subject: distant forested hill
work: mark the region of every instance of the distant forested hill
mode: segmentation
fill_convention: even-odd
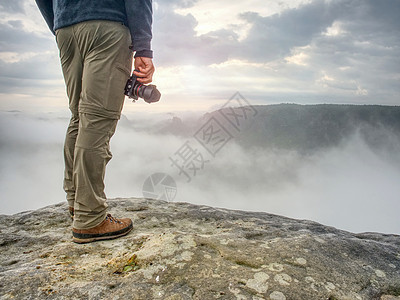
[[[201,119],[190,124],[183,122],[176,117],[163,127],[161,131],[186,136],[192,134],[212,117],[222,124],[227,130],[235,135],[235,140],[245,147],[262,147],[295,150],[306,152],[339,145],[346,138],[358,133],[370,147],[396,147],[400,145],[400,106],[356,105],[339,105],[327,104],[313,105],[280,104],[276,105],[260,105],[251,107],[256,111],[255,116],[249,109],[246,121],[239,117],[240,125],[236,130],[223,115],[227,115],[231,109],[226,108],[205,114]]]
[[[261,146],[294,149],[305,151],[338,145],[344,139],[358,132],[370,146],[378,147],[384,144],[400,142],[400,107],[378,106],[334,105],[307,105],[279,104],[281,105],[255,106],[257,112],[253,122],[249,122],[238,138],[243,145]]]

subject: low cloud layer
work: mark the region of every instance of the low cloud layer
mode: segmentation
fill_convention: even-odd
[[[193,138],[181,138],[170,135],[158,135],[147,132],[159,121],[171,119],[170,115],[143,116],[132,114],[120,122],[111,143],[113,157],[108,166],[106,178],[106,190],[108,197],[142,197],[142,186],[147,177],[156,172],[163,172],[173,176],[178,186],[177,196],[174,200],[242,210],[264,211],[296,218],[309,219],[343,229],[357,232],[372,231],[391,233],[400,233],[397,213],[400,208],[398,200],[400,172],[399,161],[395,159],[399,149],[382,149],[372,151],[357,134],[346,140],[336,147],[307,156],[301,155],[295,151],[244,149],[232,140],[214,157],[203,155],[209,162],[188,182],[171,163],[170,157],[188,140],[192,146],[200,148]],[[62,159],[62,144],[68,118],[51,115],[26,116],[20,113],[10,113],[2,112],[0,120],[0,173],[1,213],[13,213],[64,201],[65,197],[62,187],[63,164]]]

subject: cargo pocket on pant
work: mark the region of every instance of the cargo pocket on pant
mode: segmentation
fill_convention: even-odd
[[[110,75],[109,85],[108,89],[108,94],[105,100],[105,109],[118,113],[120,113],[122,109],[125,96],[124,94],[124,90],[126,83],[130,76],[130,69],[121,64],[116,64],[115,68],[112,71]]]

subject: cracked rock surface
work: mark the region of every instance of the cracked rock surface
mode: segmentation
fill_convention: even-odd
[[[38,210],[0,217],[0,299],[216,299],[272,299],[276,300],[293,299],[376,299],[389,300],[400,299],[400,236],[375,233],[354,234],[306,220],[296,220],[261,212],[249,212],[216,208],[180,202],[169,202],[138,198],[108,200],[109,210],[115,217],[131,217],[135,226],[130,234],[123,238],[80,245],[72,242],[71,225],[66,202]]]

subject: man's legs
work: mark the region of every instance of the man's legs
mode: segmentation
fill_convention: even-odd
[[[66,193],[66,197],[69,207],[74,207],[75,201],[75,187],[73,181],[73,173],[74,155],[76,140],[78,134],[79,122],[79,115],[72,112],[72,114],[69,125],[67,129],[64,145],[64,162],[65,166],[64,175],[64,184],[63,186]]]
[[[105,219],[107,212],[106,196],[104,192],[104,180],[106,165],[112,157],[109,147],[109,142],[111,137],[114,133],[118,120],[114,119],[106,118],[92,114],[80,113],[79,131],[75,147],[73,171],[73,181],[75,184],[75,194],[76,196],[74,208],[75,209],[73,227],[77,229],[82,229],[95,227]]]
[[[73,181],[73,167],[75,146],[79,125],[79,115],[78,110],[82,86],[83,62],[78,46],[73,36],[71,27],[56,31],[57,42],[60,52],[60,58],[68,96],[69,100],[69,106],[71,113],[71,117],[69,125],[67,129],[64,145],[64,162],[65,166],[64,175],[64,182],[63,186],[66,193],[66,198],[70,207],[74,207],[75,197],[75,189]]]
[[[64,188],[67,194],[67,199],[70,206],[74,206],[75,212],[73,228],[82,229],[95,227],[105,220],[107,206],[104,191],[104,177],[106,165],[111,158],[111,153],[109,149],[109,141],[114,132],[122,109],[124,97],[123,89],[130,72],[132,64],[132,54],[129,48],[130,42],[129,30],[124,26],[116,22],[104,21],[88,21],[57,30],[57,41],[60,51],[60,57],[72,114],[66,137],[64,150],[65,170]]]

